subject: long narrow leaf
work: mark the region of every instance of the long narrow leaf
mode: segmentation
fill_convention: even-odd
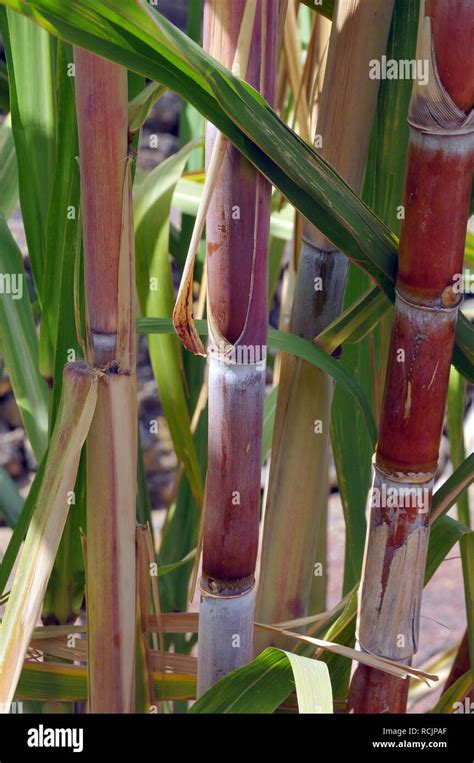
[[[471,677],[474,682],[474,532],[464,534],[460,541],[460,544],[463,572],[465,598],[467,618],[467,628],[471,669]]]
[[[7,524],[11,527],[15,527],[22,510],[23,501],[14,482],[4,468],[0,466],[0,515],[5,519]]]
[[[0,129],[0,141],[1,145],[0,152],[0,212],[7,221],[15,208],[18,201],[18,174],[15,147],[10,118],[8,117],[3,123]]]
[[[54,60],[56,42],[48,33],[31,22],[8,9],[0,9],[0,24],[6,51],[9,78],[12,125],[17,157],[20,199],[29,254],[37,292],[41,303],[42,291],[42,281],[45,253],[44,231],[49,202],[54,164],[55,138]]]
[[[332,694],[327,669],[324,663],[314,661],[307,658],[290,655],[282,650],[270,647],[248,665],[234,671],[223,678],[203,695],[191,708],[190,713],[257,713],[261,714],[272,713],[288,696],[296,687],[301,713],[314,712],[332,713]]]
[[[24,426],[37,459],[40,460],[46,448],[48,435],[48,392],[46,383],[40,375],[38,367],[38,342],[27,285],[27,281],[21,254],[3,217],[0,214],[0,272],[2,276],[3,292],[0,299],[0,339],[6,367]]]
[[[17,688],[16,697],[21,700],[35,700],[62,702],[87,701],[87,672],[85,667],[74,665],[30,662],[24,665]],[[191,675],[163,674],[154,674],[154,688],[157,699],[164,701],[168,700],[193,699],[196,693],[196,677]]]
[[[158,314],[171,317],[174,299],[172,276],[169,260],[169,214],[174,188],[183,171],[194,144],[190,144],[153,170],[137,189],[134,201],[137,283],[140,302],[143,316]],[[182,371],[182,351],[176,336],[150,335],[148,340],[152,366],[159,390],[160,397],[178,458],[183,463],[196,499],[200,502],[203,496],[203,480],[199,469],[190,426],[190,419]]]

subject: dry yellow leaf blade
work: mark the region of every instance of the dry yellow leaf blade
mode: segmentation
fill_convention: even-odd
[[[193,284],[194,264],[204,228],[206,218],[215,188],[222,162],[228,142],[222,133],[218,132],[214,143],[192,235],[173,314],[173,322],[176,332],[186,349],[195,354],[205,356],[206,352],[194,324],[193,291]],[[232,69],[234,75],[245,78],[247,69],[257,5],[256,0],[247,0]]]
[[[62,394],[56,423],[50,442],[44,476],[17,570],[0,631],[0,711],[8,712],[22,668],[28,646],[39,617],[42,603],[73,496],[76,477],[82,447],[89,430],[96,404],[99,372],[84,363],[72,363],[65,366]]]
[[[426,682],[431,681],[438,681],[438,676],[406,665],[402,665],[393,660],[381,658],[363,651],[359,651],[343,645],[308,636],[303,635],[272,626],[256,623],[257,628],[276,632],[295,640],[325,650],[332,652],[385,672],[400,678],[406,678],[410,676]]]

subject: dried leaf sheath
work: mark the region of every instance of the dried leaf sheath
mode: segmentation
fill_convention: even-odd
[[[221,133],[216,133],[216,137],[207,155],[206,178],[184,268],[173,314],[173,321],[176,332],[186,349],[195,354],[206,356],[206,352],[194,324],[193,281],[194,265],[211,201],[215,188],[221,165],[228,147],[228,139]],[[232,61],[232,71],[235,75],[245,79],[248,67],[258,0],[247,0],[243,12]]]
[[[398,655],[399,660],[410,660],[417,648],[418,624],[428,533],[428,518],[441,434],[459,301],[452,287],[455,274],[461,272],[474,160],[474,62],[467,42],[474,26],[474,5],[463,0],[454,4],[440,0],[422,5],[417,57],[430,59],[429,86],[414,86],[409,116],[411,127],[405,186],[405,217],[401,232],[397,297],[375,466],[370,526],[368,532],[358,618],[358,636],[361,648],[381,656]],[[359,667],[353,676],[349,705],[354,712],[404,712],[408,685],[367,668]],[[398,591],[394,606],[393,593],[395,585]]]
[[[202,692],[221,676],[252,659],[253,587],[258,541],[260,486],[260,465],[268,311],[267,296],[267,264],[271,187],[233,146],[229,145],[224,155],[207,218],[208,313],[210,334],[209,405],[209,452],[204,533],[201,619],[199,646],[198,693]],[[246,79],[272,103],[275,82],[280,3],[276,0],[258,1],[246,75]],[[245,6],[242,0],[231,5],[223,0],[208,0],[205,7],[205,45],[209,52],[230,68],[233,63]],[[208,161],[216,138],[215,128],[208,124],[206,146]],[[226,639],[218,636],[225,624]],[[238,639],[235,643],[228,643],[231,637]]]
[[[28,646],[41,611],[42,603],[70,506],[76,478],[82,446],[87,435],[96,404],[99,373],[82,362],[65,366],[61,401],[54,430],[50,441],[45,471],[36,506],[26,538],[0,630],[0,710],[7,712],[19,678]]]

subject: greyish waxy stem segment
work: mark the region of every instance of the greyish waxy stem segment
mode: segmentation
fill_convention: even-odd
[[[257,620],[268,623],[280,622],[307,615],[315,565],[325,567],[326,559],[316,559],[316,550],[326,529],[327,480],[330,421],[333,380],[309,364],[285,354],[281,362],[281,372],[265,511],[262,556],[257,604]],[[369,147],[370,131],[376,107],[379,82],[368,78],[369,60],[378,58],[385,51],[394,1],[381,3],[376,0],[345,0],[335,4],[325,76],[318,113],[315,147],[356,192],[360,192]],[[347,260],[322,233],[306,221],[302,238],[292,317],[291,331],[311,341],[339,315],[342,306],[347,272]],[[257,652],[272,643],[289,647],[288,640],[271,637],[266,633],[258,633]],[[324,583],[319,593],[320,605],[324,609]]]
[[[215,683],[228,673],[250,662],[253,656],[253,634],[254,588],[239,596],[233,597],[220,597],[203,594],[201,603],[199,619],[199,636],[209,647],[205,650],[201,651],[198,678],[197,696],[200,696]]]

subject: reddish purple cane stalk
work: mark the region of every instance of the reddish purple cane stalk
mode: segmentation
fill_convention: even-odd
[[[210,333],[209,362],[209,450],[203,547],[202,596],[200,620],[198,690],[199,695],[225,674],[252,659],[254,580],[258,541],[261,476],[261,446],[265,384],[265,363],[268,316],[267,279],[271,186],[233,145],[228,145],[207,217],[208,304]],[[246,79],[271,103],[274,97],[278,33],[281,7],[279,0],[258,0]],[[233,62],[245,4],[244,0],[207,0],[205,7],[205,48],[230,69]],[[208,161],[217,131],[208,124],[206,146]]]
[[[474,158],[474,59],[472,55],[472,36],[474,28],[474,4],[469,0],[432,0],[426,3],[421,19],[423,33],[419,35],[417,57],[432,60],[428,85],[414,88],[409,112],[410,136],[405,186],[405,217],[401,232],[397,295],[372,492],[372,510],[366,545],[358,619],[358,637],[361,648],[383,657],[409,662],[417,650],[420,606],[429,533],[429,512],[444,414],[459,301],[453,285],[456,274],[462,271]],[[409,683],[359,665],[353,677],[349,699],[350,709],[355,712],[405,712]],[[385,500],[384,495],[396,496],[396,502]]]

